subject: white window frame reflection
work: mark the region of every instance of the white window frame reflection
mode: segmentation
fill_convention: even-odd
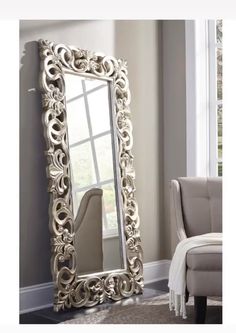
[[[115,186],[114,182],[114,178],[107,179],[105,180],[101,180],[98,164],[97,156],[95,146],[95,140],[104,136],[109,135],[111,136],[111,129],[97,134],[93,135],[91,118],[89,108],[88,95],[106,87],[107,87],[107,84],[103,84],[96,86],[98,87],[92,88],[87,90],[85,80],[81,80],[83,93],[66,101],[68,104],[83,97],[84,101],[87,123],[88,127],[89,137],[85,139],[77,141],[70,145],[70,148],[74,148],[80,145],[90,142],[91,149],[92,155],[92,159],[95,172],[96,182],[87,186],[81,187],[73,185],[73,196],[80,192],[84,192],[88,190],[92,187],[97,187],[102,188],[102,186],[111,184]],[[112,238],[118,236],[118,228],[109,228],[107,216],[106,210],[105,212],[104,197],[102,201],[103,203],[103,238]],[[116,205],[115,203],[116,214],[118,213]],[[73,178],[73,171],[72,173],[72,180]]]

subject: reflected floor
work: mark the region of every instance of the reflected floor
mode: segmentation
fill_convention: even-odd
[[[124,299],[120,301],[116,302],[109,301],[91,308],[72,309],[58,313],[53,311],[52,307],[20,315],[20,324],[57,324],[61,322],[82,316],[89,313],[94,312],[100,311],[112,306],[112,307],[118,305],[122,304],[126,305],[131,304],[138,304],[140,301],[148,299],[152,297],[161,295],[168,292],[167,280],[163,280],[155,282],[145,285],[143,294],[133,296],[127,299]]]

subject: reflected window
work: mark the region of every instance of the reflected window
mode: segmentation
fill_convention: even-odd
[[[81,141],[89,138],[89,130],[87,120],[86,111],[83,99],[81,98],[75,98],[77,99],[72,99],[67,102],[67,106],[69,106],[69,112],[67,112],[67,121],[69,125],[70,123],[69,129],[68,127],[69,135],[70,145],[76,144]]]
[[[86,191],[94,187],[103,189],[103,233],[105,237],[118,235],[116,200],[114,181],[113,159],[112,152],[112,139],[110,119],[109,90],[109,85],[107,81],[81,78],[79,81],[77,76],[69,75],[65,75],[66,85],[70,94],[66,99],[69,143],[70,149],[70,156],[72,168],[72,173],[71,178],[74,185],[73,202],[74,212],[77,212],[81,200]]]
[[[117,228],[117,216],[115,200],[115,192],[114,183],[109,183],[109,184],[102,186],[104,201],[106,202],[105,209],[105,219],[104,224],[106,225],[106,229],[111,230],[113,230]]]
[[[105,181],[109,179],[113,179],[114,177],[113,167],[112,152],[110,148],[112,144],[111,139],[111,134],[107,134],[100,137],[94,140],[96,153],[97,153],[97,160],[98,164],[99,176],[101,181]]]
[[[91,184],[95,184],[96,182],[96,177],[94,160],[91,147],[91,143],[90,142],[86,142],[70,148],[70,156],[72,167],[72,173],[73,184],[76,186],[74,187],[82,190],[82,188],[90,187]],[[73,171],[74,170],[76,170],[76,173],[74,172]]]
[[[110,131],[110,124],[109,107],[109,103],[104,104],[105,99],[106,100],[108,101],[109,96],[108,95],[108,85],[106,84],[102,84],[96,88],[92,89],[92,93],[88,94],[88,105],[90,116],[92,130],[92,134],[95,135],[100,134],[107,131]]]

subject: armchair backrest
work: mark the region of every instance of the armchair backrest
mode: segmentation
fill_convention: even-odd
[[[222,232],[222,178],[218,177],[211,177],[207,178],[199,177],[180,177],[178,180],[180,187],[181,202],[182,210],[183,222],[186,235],[188,237],[211,232]]]
[[[103,235],[102,212],[102,200],[103,190],[98,188],[92,188],[86,192],[82,198],[75,220],[75,233],[74,244],[76,252],[79,254],[79,258],[78,263],[76,269],[78,275],[104,271],[103,270]]]

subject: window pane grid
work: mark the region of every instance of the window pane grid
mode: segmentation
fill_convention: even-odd
[[[214,46],[215,44],[215,48],[217,48],[222,49],[223,48],[223,44],[221,43],[215,43]]]
[[[111,138],[111,130],[109,125],[109,129],[99,133],[98,130],[94,136],[93,132],[92,121],[96,121],[96,119],[91,119],[90,111],[89,102],[87,94],[98,90],[107,86],[103,84],[97,87],[91,89],[87,91],[87,83],[83,80],[81,81],[82,89],[83,93],[74,98],[72,97],[69,102],[83,97],[84,101],[86,120],[88,128],[88,138],[74,142],[70,146],[70,148],[75,149],[78,147],[82,147],[83,144],[90,143],[92,163],[95,173],[95,178],[93,182],[87,186],[74,186],[73,196],[77,197],[80,202],[85,192],[92,187],[97,187],[102,189],[103,186],[111,186],[111,190],[104,192],[102,203],[103,209],[103,229],[105,237],[106,235],[106,230],[112,231],[112,237],[119,232],[110,222],[114,219],[114,214],[117,214],[116,207],[112,208],[113,203],[112,196],[114,196],[114,174],[110,174],[108,166],[107,172],[103,173],[102,180],[99,167],[102,167],[99,164],[102,160],[99,163],[96,148],[96,144],[100,143],[100,152],[103,146],[106,148],[108,143]],[[110,210],[106,211],[107,209],[107,199],[110,204]],[[105,138],[107,135],[108,137],[101,142],[101,138]],[[94,85],[89,83],[89,87],[94,86]],[[107,214],[109,214],[109,223]],[[105,203],[105,198],[106,200],[106,206]],[[111,160],[110,164],[113,162]]]
[[[100,183],[100,176],[96,151],[93,135],[91,120],[90,115],[88,99],[86,91],[86,86],[84,81],[82,81],[82,87],[84,95],[84,99],[86,111],[87,118],[91,145],[93,158],[96,176],[97,184],[98,186]],[[103,223],[105,230],[108,226],[107,217],[105,212],[104,201],[104,199],[102,202],[104,214],[103,215]]]
[[[103,85],[100,85],[92,89],[88,90],[86,90],[86,95],[90,94],[96,91],[105,87],[107,86],[105,84],[101,84]],[[83,93],[76,96],[67,100],[67,104],[76,100],[84,97],[84,91]]]
[[[85,143],[91,141],[91,139],[96,139],[111,133],[111,131],[109,130],[104,132],[103,132],[99,134],[94,135],[85,139],[78,141],[70,145],[70,148],[72,148]]]
[[[114,179],[108,179],[110,180],[100,181],[102,182],[97,182],[88,186],[82,187],[78,187],[74,186],[74,191],[77,192],[82,192],[87,190],[91,188],[91,186],[95,187],[98,186],[98,187],[109,184],[114,182]]]

